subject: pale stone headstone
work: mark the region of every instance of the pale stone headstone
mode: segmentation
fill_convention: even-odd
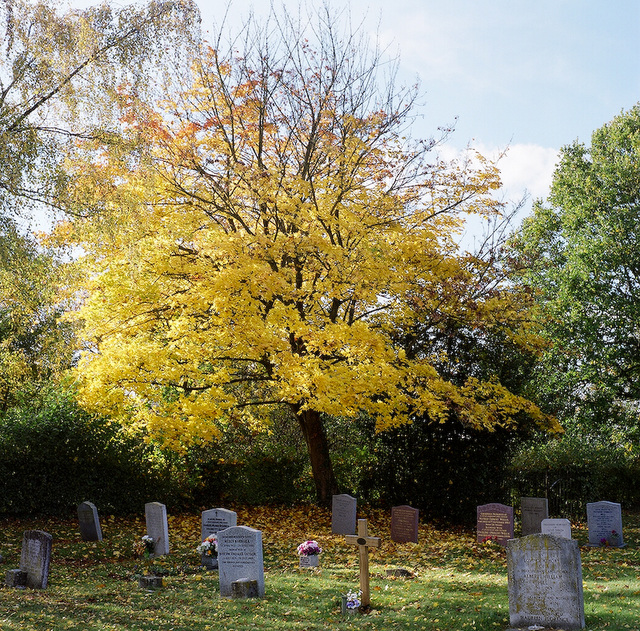
[[[577,541],[544,534],[534,534],[522,538],[509,541],[507,545],[507,560],[510,624],[515,627],[525,627],[529,626],[561,628],[567,630],[583,629],[585,625],[581,560]]]
[[[521,497],[521,532],[522,536],[539,533],[541,532],[541,521],[548,518],[548,500],[544,498]]]
[[[79,525],[82,541],[103,541],[102,533],[96,506],[90,502],[84,502],[79,505],[77,510],[78,512]]]
[[[357,499],[347,494],[334,495],[332,499],[332,534],[338,534],[351,535],[356,533]]]
[[[505,546],[508,540],[514,538],[514,527],[513,508],[499,503],[492,503],[477,507],[477,542],[481,543],[490,538],[499,544]]]
[[[19,569],[27,574],[26,586],[33,588],[43,589],[47,586],[52,548],[52,535],[43,531],[35,530],[24,531],[22,546],[20,565]]]
[[[615,547],[622,547],[625,545],[623,540],[621,504],[605,501],[601,501],[587,504],[587,515],[589,538],[589,545],[593,546],[608,545]]]
[[[209,536],[227,528],[237,526],[237,513],[233,511],[221,508],[207,510],[202,512],[201,531],[201,540],[204,541]]]
[[[563,538],[570,539],[572,538],[571,527],[571,523],[568,519],[556,518],[550,518],[542,520],[541,524],[541,530],[542,534],[547,534]]]
[[[220,593],[223,597],[232,597],[232,583],[244,579],[257,581],[259,598],[265,595],[262,537],[262,532],[258,530],[244,526],[235,526],[217,532],[218,544],[218,558]]]
[[[158,502],[145,503],[146,530],[148,535],[153,538],[154,544],[154,556],[160,556],[169,554],[169,547],[168,524],[166,506]]]
[[[400,543],[408,543],[406,542],[418,543],[419,510],[406,505],[392,507],[391,516],[391,537],[392,541]]]

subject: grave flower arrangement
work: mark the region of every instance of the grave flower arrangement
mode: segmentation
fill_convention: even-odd
[[[154,553],[155,549],[155,543],[153,538],[148,535],[144,535],[141,539],[135,542],[133,546],[134,555],[139,557],[143,557],[147,559]]]
[[[215,534],[211,534],[203,541],[198,545],[196,550],[200,555],[210,557],[217,557],[218,547],[217,537]]]
[[[355,592],[357,591],[348,591],[346,595],[346,605],[347,609],[352,610],[359,608],[361,606],[361,602],[360,598],[362,591]]]
[[[297,554],[300,556],[311,556],[318,555],[322,553],[322,549],[319,545],[315,540],[309,540],[300,544],[297,548]]]

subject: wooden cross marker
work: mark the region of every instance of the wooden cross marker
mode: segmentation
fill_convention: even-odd
[[[366,607],[370,605],[369,568],[368,547],[376,548],[380,546],[381,539],[377,537],[369,537],[367,533],[367,519],[358,519],[358,535],[345,535],[346,544],[357,544],[359,547],[359,560],[360,580],[361,602],[362,606]]]

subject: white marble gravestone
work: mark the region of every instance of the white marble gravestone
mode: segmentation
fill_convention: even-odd
[[[158,502],[145,503],[146,530],[148,535],[153,538],[154,544],[154,555],[160,556],[169,554],[169,545],[168,524],[166,506]]]
[[[571,523],[568,519],[556,518],[549,518],[543,520],[541,523],[541,530],[542,534],[547,534],[568,539],[572,539],[571,527]]]
[[[77,511],[78,513],[79,525],[82,541],[103,541],[102,533],[96,506],[90,502],[83,502],[78,507]]]
[[[541,532],[541,522],[548,517],[548,500],[544,498],[521,497],[521,532],[522,536],[539,533]]]
[[[210,535],[215,534],[221,530],[231,527],[237,526],[237,513],[233,511],[221,508],[207,510],[202,512],[201,529],[201,540],[203,541]]]
[[[48,533],[38,530],[30,530],[24,532],[22,546],[20,565],[20,571],[26,572],[26,585],[32,588],[43,589],[47,586],[52,548],[52,536]]]
[[[332,496],[332,534],[352,535],[356,533],[357,499],[347,494],[342,494]]]
[[[232,583],[244,579],[257,581],[259,597],[264,597],[265,592],[262,539],[262,532],[258,530],[244,526],[235,526],[217,532],[218,544],[218,565],[221,597],[231,598],[233,594]]]
[[[622,547],[625,545],[623,540],[621,504],[605,501],[601,501],[587,504],[587,515],[589,538],[589,546],[609,545],[613,547]]]
[[[510,624],[518,628],[530,626],[561,628],[567,630],[583,629],[585,625],[581,560],[577,541],[544,534],[534,534],[518,539],[510,540],[507,545],[507,563]]]

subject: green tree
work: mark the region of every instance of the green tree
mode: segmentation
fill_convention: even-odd
[[[637,407],[640,400],[640,105],[636,105],[593,133],[590,146],[576,142],[562,149],[548,201],[536,203],[532,216],[526,220],[517,245],[529,270],[525,282],[538,293],[546,335],[551,345],[540,368],[539,388],[562,419],[572,419],[599,429],[615,426],[615,418],[637,421]]]

